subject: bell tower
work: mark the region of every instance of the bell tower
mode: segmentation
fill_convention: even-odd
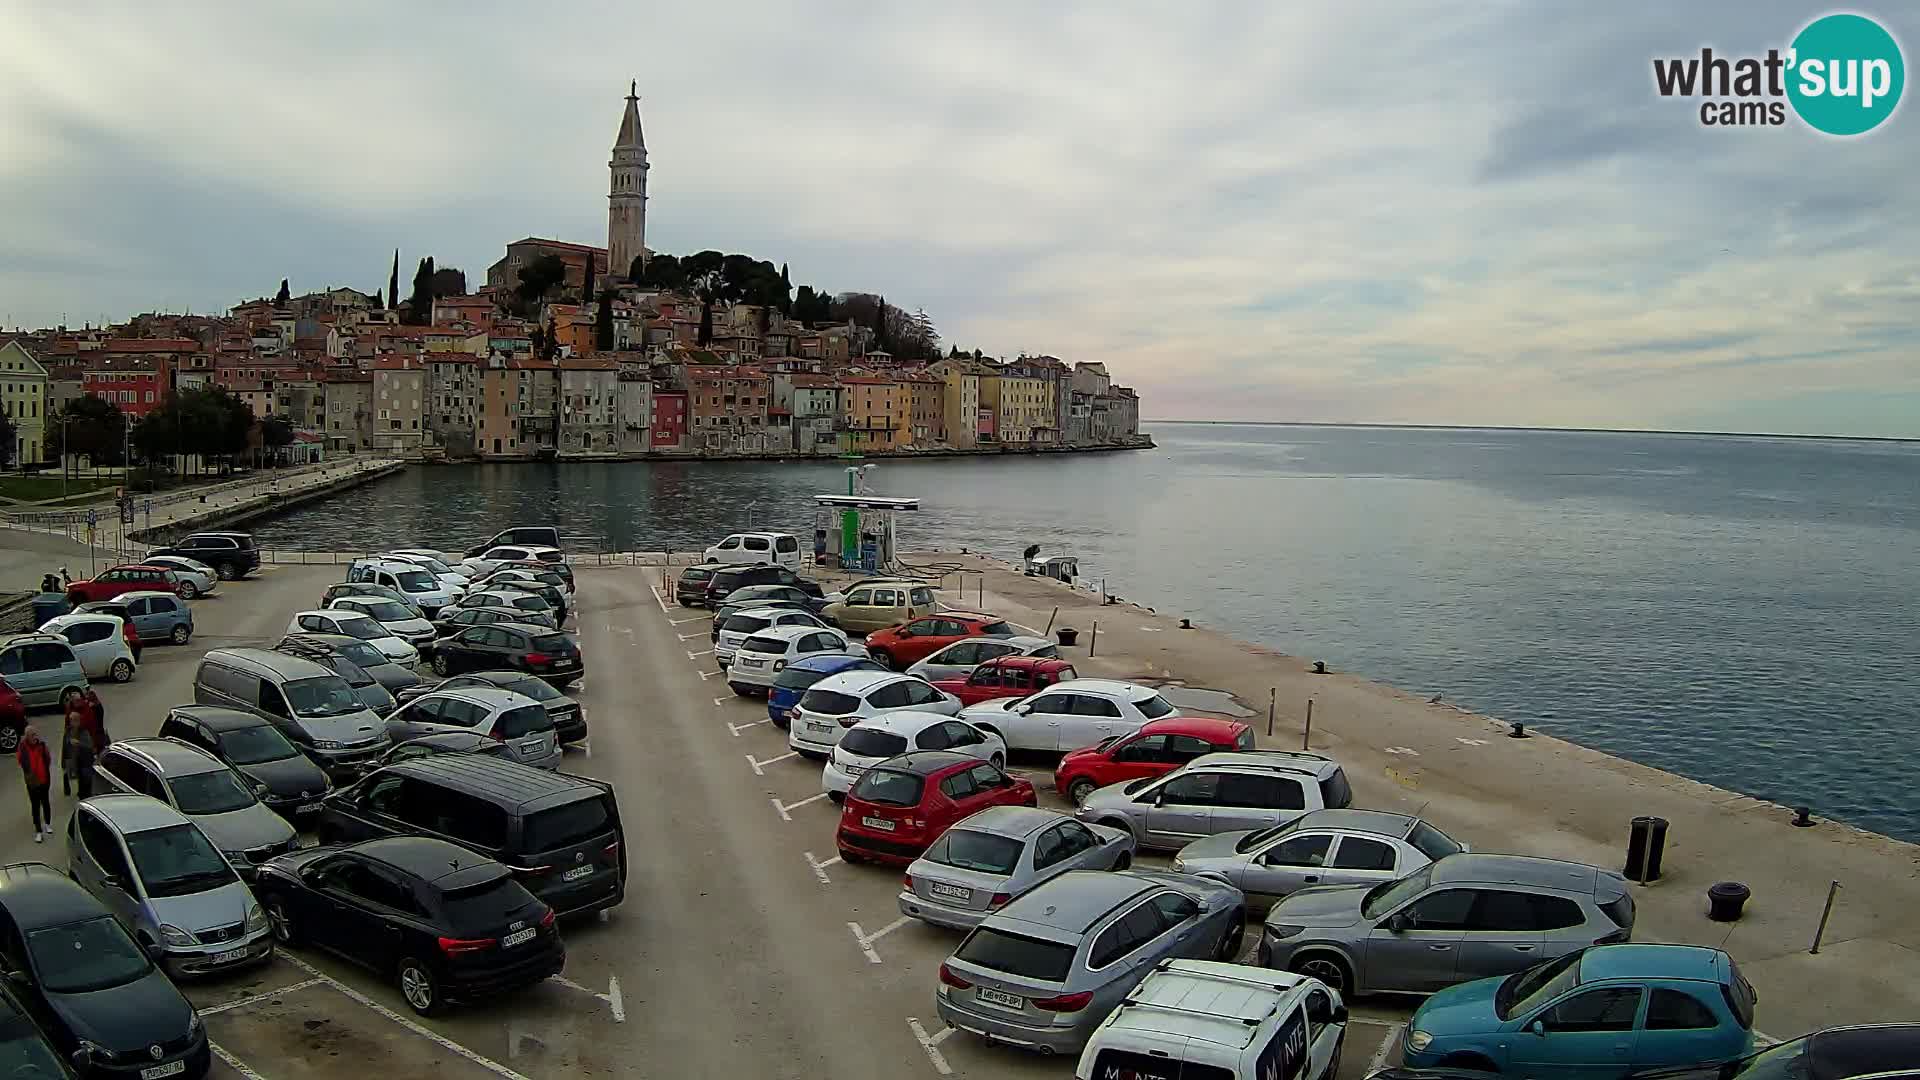
[[[648,254],[645,242],[648,161],[638,106],[637,83],[631,83],[623,116],[609,164],[610,174],[608,239],[609,277],[626,278],[634,259]]]

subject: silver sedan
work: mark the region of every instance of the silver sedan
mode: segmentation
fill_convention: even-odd
[[[1046,637],[1024,636],[998,637],[974,637],[955,642],[935,652],[908,668],[906,672],[931,681],[943,679],[964,679],[981,663],[1004,656],[1059,657],[1057,646]]]
[[[1053,878],[1072,870],[1125,870],[1131,865],[1136,843],[1128,831],[1100,825],[1085,825],[1055,811],[1017,806],[986,808],[954,825],[909,867],[898,905],[903,914],[936,925],[967,930],[1016,897]]]
[[[1312,812],[1283,825],[1258,831],[1223,833],[1201,839],[1182,847],[1172,864],[1173,871],[1217,878],[1242,889],[1250,909],[1258,911],[1303,888],[1325,885],[1371,885],[1394,880],[1466,848],[1419,817],[1371,810],[1327,809]]]

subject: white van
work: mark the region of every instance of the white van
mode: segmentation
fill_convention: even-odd
[[[747,532],[733,534],[705,550],[705,563],[749,564],[769,564],[783,566],[796,571],[803,567],[799,540],[791,534],[767,532]]]
[[[445,584],[430,570],[407,560],[382,558],[357,559],[349,566],[346,581],[377,584],[398,592],[422,611],[429,620],[437,616],[438,612],[457,601],[459,594]]]
[[[1337,993],[1314,978],[1265,968],[1210,961],[1163,960],[1094,1031],[1074,1071],[1075,1080],[1112,1080],[1121,1076],[1147,1080],[1335,1080],[1347,1022],[1347,1010]]]

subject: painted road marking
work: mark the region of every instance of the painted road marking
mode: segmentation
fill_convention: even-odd
[[[208,1047],[212,1053],[246,1080],[266,1080],[262,1075],[251,1068],[220,1045],[209,1040]]]
[[[884,962],[871,946],[874,942],[911,921],[910,917],[902,916],[893,922],[870,935],[865,934],[857,922],[848,922],[847,925],[854,936],[858,945],[872,964],[880,964]]]
[[[318,978],[310,978],[276,990],[256,994],[229,1002],[198,1009],[202,1016],[212,1015],[243,1007],[322,984],[322,980]]]
[[[732,696],[728,697],[717,697],[713,699],[713,704],[717,707],[725,706],[738,700],[737,696]]]
[[[740,737],[742,731],[747,730],[762,724],[767,724],[771,723],[771,717],[746,724],[737,725],[731,722],[727,722],[727,726],[734,737]]]
[[[843,862],[842,858],[838,856],[823,862],[816,859],[811,851],[802,852],[814,874],[823,885],[830,885],[831,881],[826,873],[826,869],[831,866]]]
[[[617,977],[610,977],[608,992],[603,994],[561,976],[556,975],[548,977],[552,982],[598,999],[609,1006],[617,1022],[623,1023],[625,1018],[624,1006]]]
[[[777,798],[770,798],[770,801],[783,820],[791,821],[790,811],[827,797],[827,792],[823,792],[791,804],[784,804]]]
[[[671,620],[672,615],[661,593],[656,589],[650,586],[649,591],[653,594],[655,599],[663,613]]]
[[[408,1030],[427,1039],[444,1049],[468,1060],[508,1080],[530,1080],[521,1074],[417,1023],[378,1003],[366,995],[335,979],[297,957],[280,950],[279,955],[295,966],[307,972],[342,994]]]
[[[927,1054],[937,1073],[943,1076],[952,1075],[951,1068],[938,1048],[938,1043],[956,1030],[950,1027],[944,1028],[935,1035],[929,1036],[919,1018],[909,1017],[908,1022],[915,1039]]]
[[[719,671],[702,671],[695,672],[704,680],[711,678],[720,676],[726,673]]]
[[[713,655],[712,649],[697,651],[689,651],[685,654],[690,661],[695,660],[702,656]]]
[[[690,634],[678,634],[679,640],[684,641],[705,638],[711,639],[711,633],[701,633],[698,632]]]
[[[743,755],[749,763],[756,775],[764,775],[764,767],[798,756],[798,752],[790,750],[786,753],[765,761],[758,760],[751,754]]]
[[[1455,741],[1461,744],[1469,746],[1483,746],[1488,744],[1488,740],[1460,737],[1456,737]]]
[[[1383,748],[1386,753],[1405,756],[1420,756],[1419,751],[1403,746],[1393,746]]]
[[[1387,1059],[1396,1047],[1404,1022],[1396,1022],[1389,1026],[1386,1036],[1372,1058],[1364,1075],[1371,1076],[1379,1072],[1385,1066]]]
[[[675,625],[681,625],[705,621],[711,623],[711,617],[702,615],[684,619],[669,619],[670,624]]]

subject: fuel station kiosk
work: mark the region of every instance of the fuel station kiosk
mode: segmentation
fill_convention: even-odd
[[[895,515],[900,512],[915,512],[920,508],[920,499],[862,494],[821,494],[815,496],[814,556],[816,564],[875,573],[895,561]]]

